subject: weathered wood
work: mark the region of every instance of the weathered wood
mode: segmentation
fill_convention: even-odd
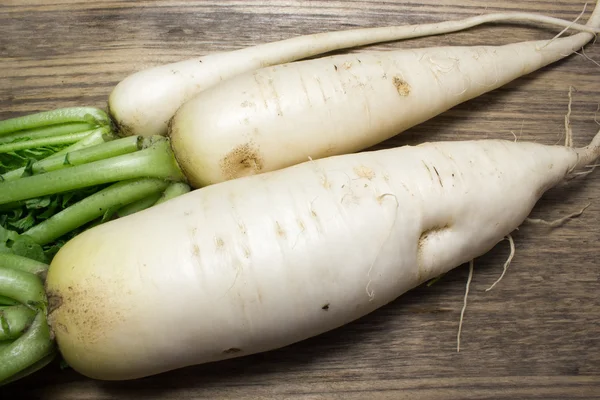
[[[527,224],[513,234],[517,252],[505,278],[491,292],[484,292],[496,279],[508,254],[507,241],[477,260],[463,327],[460,353],[456,353],[456,335],[467,273],[464,265],[430,287],[422,286],[370,315],[337,330],[276,351],[213,364],[190,367],[137,381],[117,383],[95,382],[54,364],[30,377],[0,389],[0,398],[73,399],[151,398],[171,399],[226,398],[363,399],[369,397],[385,399],[414,398],[423,399],[600,398],[600,196],[600,177],[597,172],[586,179],[549,192],[533,211],[532,218],[556,219],[592,203],[583,215],[554,230]],[[523,0],[503,1],[471,0],[358,0],[336,1],[285,0],[141,1],[98,1],[71,0],[3,1],[0,6],[0,119],[43,110],[76,105],[104,106],[111,89],[120,79],[141,68],[210,53],[326,30],[438,21],[503,10],[526,10],[573,20],[583,10],[584,0]],[[581,56],[573,56],[485,95],[463,104],[377,147],[433,140],[494,137],[524,140],[555,143],[563,139],[569,87],[574,85],[572,122],[576,144],[585,144],[599,128],[594,120],[600,98],[599,66]],[[461,33],[367,47],[373,49],[456,44],[494,44],[553,37],[560,29],[550,27],[536,28],[522,24],[487,25]],[[587,46],[587,56],[600,61],[600,45]],[[584,19],[594,6],[590,3]]]

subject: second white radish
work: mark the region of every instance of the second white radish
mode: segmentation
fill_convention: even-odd
[[[181,107],[172,119],[169,133],[178,163],[194,188],[244,176],[271,171],[312,159],[359,151],[388,139],[461,103],[497,88],[572,54],[594,38],[589,32],[561,38],[517,43],[500,46],[453,46],[339,55],[273,66],[239,75],[200,93]],[[600,26],[600,7],[596,7],[587,24],[592,27]]]

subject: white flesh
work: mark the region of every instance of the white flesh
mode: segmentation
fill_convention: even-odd
[[[222,81],[241,73],[272,65],[280,64],[340,49],[376,43],[454,32],[489,22],[508,21],[534,22],[560,26],[569,26],[575,29],[599,32],[599,30],[555,18],[528,13],[509,12],[480,15],[460,20],[418,25],[372,28],[327,32],[301,36],[233,51],[217,53],[154,67],[139,71],[123,79],[111,92],[108,103],[110,114],[118,126],[122,135],[136,135],[149,136],[166,134],[168,122],[181,105],[196,94]]]
[[[333,329],[360,317],[389,302],[414,287],[484,253],[521,224],[543,192],[563,179],[568,171],[592,161],[599,154],[598,136],[594,145],[582,151],[564,147],[502,141],[445,142],[325,158],[269,173],[242,178],[196,190],[150,209],[90,229],[66,244],[53,259],[46,282],[52,305],[49,318],[63,357],[74,369],[93,378],[115,380],[137,378],[177,368],[274,349]]]
[[[582,33],[561,39],[517,43],[501,46],[458,46],[340,55],[274,66],[239,75],[199,94],[182,106],[173,117],[169,135],[178,162],[193,187],[200,187],[239,177],[276,170],[311,159],[359,151],[388,139],[461,103],[504,85],[513,80],[563,58],[580,48],[592,38],[591,34]],[[596,8],[589,22],[595,26],[600,23],[600,8]]]

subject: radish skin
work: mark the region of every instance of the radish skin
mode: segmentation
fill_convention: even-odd
[[[194,191],[144,211],[92,228],[67,243],[54,258],[48,273],[49,319],[63,357],[74,369],[89,377],[108,380],[132,379],[192,365],[276,349],[341,326],[372,311],[422,283],[489,251],[522,223],[545,191],[567,178],[575,170],[593,162],[600,154],[600,132],[589,146],[581,149],[524,142],[492,140],[428,143],[416,146],[330,157],[263,174],[233,180]]]
[[[589,42],[594,36],[589,33],[581,33],[565,38],[515,43],[501,46],[454,46],[338,55],[269,67],[239,75],[200,93],[183,105],[172,119],[169,134],[176,159],[193,187],[200,187],[244,176],[276,170],[308,160],[359,151],[384,141],[459,104],[502,86],[520,77],[566,57]],[[595,27],[600,24],[600,7],[596,7],[587,24]]]
[[[263,67],[285,63],[341,49],[371,44],[454,32],[491,22],[533,22],[574,28],[585,31],[599,33],[598,29],[547,16],[520,12],[480,14],[466,19],[427,24],[359,29],[327,32],[300,36],[280,41],[258,45],[229,52],[222,52],[144,69],[130,75],[117,84],[109,96],[108,105],[109,113],[121,135],[139,135],[143,136],[166,135],[168,123],[179,107],[196,94],[236,75]]]

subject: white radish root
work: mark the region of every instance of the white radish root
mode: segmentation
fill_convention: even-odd
[[[68,242],[54,258],[47,276],[47,292],[52,300],[48,317],[63,357],[78,372],[97,379],[120,380],[146,376],[178,368],[271,350],[329,331],[365,315],[427,281],[486,253],[522,224],[544,192],[600,157],[600,131],[586,148],[573,148],[510,140],[490,140],[439,142],[311,160],[285,169],[224,182],[199,189],[143,211],[89,229]],[[366,284],[375,296],[371,297],[365,290]]]
[[[550,221],[545,220],[536,218],[526,218],[526,222],[533,224],[538,224],[547,226],[551,228],[555,228],[560,226],[570,219],[578,217],[583,214],[586,209],[592,204],[588,202],[588,204],[578,211],[572,213],[563,217]]]
[[[515,254],[515,244],[513,239],[511,235],[509,235],[511,234],[507,235],[507,240],[509,241],[510,247],[510,253],[508,258],[504,264],[503,269],[503,271],[499,278],[488,288],[487,287],[486,292],[491,290],[501,281],[505,274]]]
[[[457,352],[460,352],[460,339],[462,331],[463,320],[467,305],[467,300],[468,294],[474,271],[474,260],[469,261],[469,272],[464,295],[463,304],[460,315],[459,326],[457,336]]]
[[[198,94],[182,106],[172,119],[169,132],[173,149],[179,164],[193,187],[200,187],[237,178],[276,170],[305,161],[309,156],[313,159],[360,151],[382,142],[459,104],[502,86],[522,76],[563,58],[579,49],[594,37],[588,32],[562,38],[518,43],[501,46],[453,46],[392,51],[384,51],[337,55],[269,67],[241,74]],[[590,27],[600,24],[600,7],[596,7],[588,23]]]

